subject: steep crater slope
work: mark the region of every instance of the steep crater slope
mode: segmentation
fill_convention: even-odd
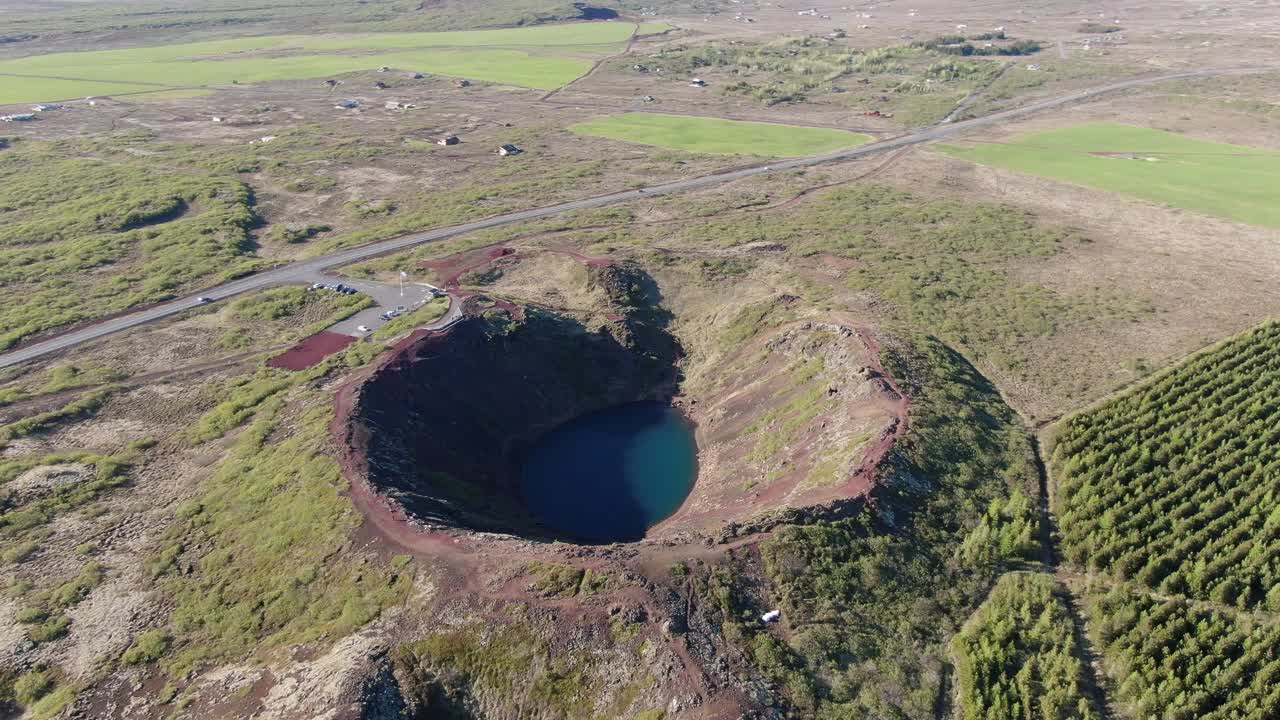
[[[846,516],[861,507],[873,489],[878,464],[907,427],[907,400],[881,365],[878,344],[869,332],[836,318],[799,319],[779,300],[759,319],[758,332],[723,353],[714,354],[689,367],[691,377],[683,389],[691,398],[700,452],[699,487],[677,514],[658,527],[667,532],[687,530],[724,536],[755,532],[783,523]],[[753,307],[743,311],[754,316]]]
[[[575,317],[536,309],[489,310],[473,314],[445,333],[421,333],[410,338],[340,391],[336,429],[345,466],[353,479],[407,515],[410,522],[423,527],[450,527],[542,537],[556,534],[541,526],[521,501],[518,483],[520,457],[546,432],[574,418],[608,407],[645,400],[669,401],[677,387],[680,346],[662,329],[663,315],[651,302],[652,282],[642,271],[618,266],[591,268],[589,280],[609,297],[611,321],[590,329]]]

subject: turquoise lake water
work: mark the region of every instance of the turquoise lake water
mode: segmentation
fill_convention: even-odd
[[[697,473],[696,446],[692,428],[677,410],[661,403],[636,403],[611,408],[577,418],[545,435],[528,455],[521,477],[521,491],[528,506],[541,521],[572,539],[599,542],[636,540],[644,536],[646,530],[675,512],[692,489]]]

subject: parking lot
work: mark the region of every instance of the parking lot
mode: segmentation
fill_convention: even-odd
[[[347,279],[339,280],[323,276],[316,276],[312,286],[316,292],[335,292],[337,286],[370,296],[377,305],[361,311],[327,329],[328,331],[356,337],[363,337],[389,321],[387,314],[410,312],[432,299],[440,291],[424,284],[405,281],[402,288],[400,284]],[[359,330],[363,326],[365,331]]]

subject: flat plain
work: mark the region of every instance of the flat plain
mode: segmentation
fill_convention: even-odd
[[[738,121],[713,118],[632,112],[587,121],[570,127],[574,133],[615,139],[635,143],[703,153],[722,154],[748,154],[762,156],[785,157],[815,154],[859,145],[871,140],[867,135],[834,129],[790,126],[780,124]]]
[[[1276,203],[1276,188],[1280,186],[1280,153],[1252,147],[1207,141],[1169,132],[1114,123],[1089,123],[1021,136],[1004,143],[987,142],[947,147],[943,150],[961,158],[1133,196],[1179,208],[1273,228],[1280,227],[1280,207]]]

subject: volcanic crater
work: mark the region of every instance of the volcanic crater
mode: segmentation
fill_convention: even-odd
[[[650,298],[657,295],[652,279],[635,268],[608,266],[591,269],[591,277],[610,297],[612,322],[590,329],[575,317],[534,308],[471,308],[466,318],[445,332],[416,333],[340,390],[336,429],[345,467],[353,477],[420,528],[461,528],[544,539],[569,537],[542,524],[521,499],[519,480],[521,462],[535,442],[552,429],[595,411],[644,401],[671,402],[679,382],[680,345],[664,328],[667,316]]]
[[[852,510],[871,491],[871,468],[903,428],[903,400],[879,366],[877,347],[865,333],[837,322],[787,320],[714,352],[699,346],[692,368],[655,280],[637,264],[586,265],[585,284],[606,301],[587,314],[468,298],[466,317],[444,332],[417,331],[338,390],[334,435],[354,493],[369,499],[377,510],[419,531],[471,531],[532,539],[577,542],[626,542],[646,537],[681,541],[751,531],[810,510],[825,515]],[[575,536],[543,522],[521,495],[521,468],[530,451],[550,432],[594,412],[642,402],[678,407],[696,427],[698,477],[681,509],[643,533],[632,530],[610,538]]]

